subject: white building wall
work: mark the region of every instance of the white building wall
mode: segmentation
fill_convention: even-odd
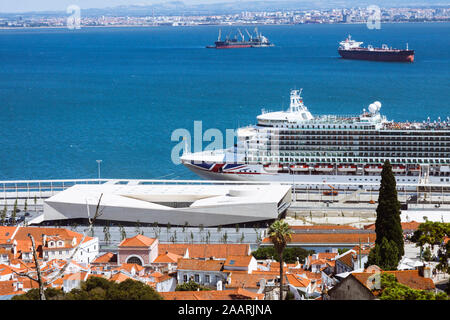
[[[216,285],[218,281],[226,281],[226,276],[224,273],[220,272],[202,271],[178,270],[177,275],[177,279],[179,284],[186,282],[189,282],[191,279],[195,282],[202,285]],[[206,281],[206,276],[209,275],[209,282]],[[185,282],[184,279],[185,274],[187,276],[187,280]],[[196,275],[198,275],[198,281],[196,281]]]

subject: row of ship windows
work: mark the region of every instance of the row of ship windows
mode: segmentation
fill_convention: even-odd
[[[269,157],[247,157],[245,159],[251,162],[255,161],[256,162],[276,162],[283,161],[288,163],[293,162],[302,163],[306,162],[325,163],[333,162],[331,163],[384,163],[385,160],[388,160],[392,163],[408,163],[413,164],[417,163],[430,164],[450,164],[450,158],[444,159],[414,159],[410,158],[406,159],[395,159],[391,158],[387,159],[379,158],[360,158],[362,159],[354,158],[291,158]]]
[[[421,131],[415,132],[408,132],[404,134],[400,132],[396,131],[391,132],[373,131],[319,131],[306,131],[296,130],[284,131],[268,130],[267,133],[260,132],[262,134],[266,134],[268,133],[275,136],[303,136],[307,135],[322,136],[327,136],[331,135],[340,136],[359,136],[360,138],[373,137],[388,139],[396,137],[404,137],[408,138],[412,137],[427,138],[433,138],[446,137],[450,136],[450,131],[448,130],[444,132]]]
[[[355,129],[364,130],[375,129],[375,125],[274,125],[275,128],[280,128],[301,129]]]
[[[275,150],[277,149],[282,150],[321,150],[325,149],[330,150],[337,150],[348,151],[352,150],[357,151],[370,151],[374,152],[381,151],[394,151],[403,152],[407,151],[418,152],[450,152],[450,148],[446,147],[411,147],[413,146],[405,147],[392,147],[386,146],[366,147],[362,147],[342,146],[334,145],[308,146],[300,146],[284,145],[282,146],[268,146],[260,149]]]
[[[384,141],[412,141],[421,143],[426,142],[446,141],[450,141],[450,137],[434,137],[412,136],[405,137],[405,136],[388,137],[368,136],[363,137],[359,136],[341,136],[329,134],[327,135],[315,135],[311,136],[301,135],[280,136],[270,135],[270,140],[268,135],[259,135],[254,138],[263,140],[267,139],[271,141],[300,141],[307,140],[328,141],[326,140],[339,141],[346,140],[358,142],[359,141],[366,141],[366,140],[383,142]]]
[[[380,180],[379,178],[371,179],[373,178],[350,178],[347,180],[352,181],[363,181],[372,182],[370,181],[376,182]],[[416,179],[405,179],[397,178],[396,180],[400,182],[416,182]],[[441,180],[442,182],[442,179]],[[448,179],[447,180],[448,182]]]

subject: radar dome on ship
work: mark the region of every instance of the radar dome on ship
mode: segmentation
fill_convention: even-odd
[[[378,101],[375,102],[369,105],[368,110],[369,108],[369,112],[374,113],[378,112],[381,108],[381,103]]]

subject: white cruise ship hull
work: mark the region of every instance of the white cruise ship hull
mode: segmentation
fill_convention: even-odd
[[[182,163],[194,173],[203,178],[209,180],[255,181],[287,182],[292,184],[299,188],[306,187],[310,187],[323,186],[323,184],[344,183],[348,184],[347,188],[357,189],[362,186],[365,188],[378,188],[373,184],[379,185],[381,178],[380,174],[366,175],[331,174],[277,173],[261,172],[264,171],[261,165],[244,165],[232,164],[238,169],[230,170],[215,171],[215,167],[219,164],[210,163],[194,164],[186,161]],[[397,184],[414,185],[419,184],[419,176],[412,176],[398,175],[396,178]],[[435,184],[449,185],[449,181],[442,177],[436,177],[430,176],[428,183]],[[408,189],[414,189],[415,187],[409,186]],[[219,166],[225,167],[224,163]]]

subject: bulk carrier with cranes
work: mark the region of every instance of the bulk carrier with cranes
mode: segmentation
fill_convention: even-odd
[[[237,34],[231,39],[229,34],[223,41],[221,38],[221,29],[219,29],[219,35],[217,41],[215,41],[214,45],[206,46],[206,48],[222,49],[237,48],[263,47],[271,47],[275,45],[272,43],[255,28],[254,30],[254,34],[250,34],[246,28],[245,30],[249,38],[246,40],[242,32],[238,28],[237,30],[240,37],[240,41]]]

